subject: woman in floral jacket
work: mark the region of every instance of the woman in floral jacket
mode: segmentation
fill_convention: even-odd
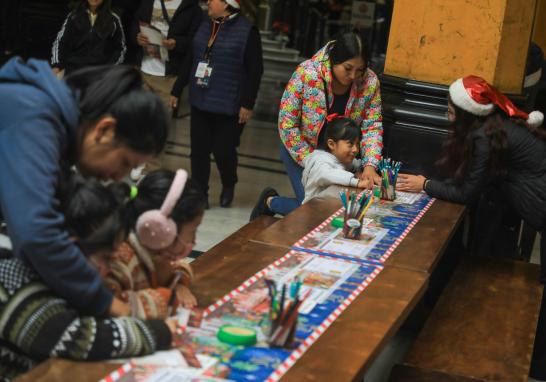
[[[327,115],[335,113],[353,119],[361,128],[361,154],[364,165],[360,178],[368,180],[370,188],[380,180],[375,168],[381,156],[383,131],[382,123],[380,87],[377,75],[367,66],[368,58],[364,40],[354,31],[343,34],[317,52],[312,58],[301,63],[293,74],[282,97],[279,116],[279,132],[282,143],[280,155],[292,183],[296,198],[279,197],[276,191],[269,187],[263,190],[251,216],[251,220],[262,214],[272,215],[276,213],[285,215],[300,205],[304,197],[304,190],[301,181],[304,160],[321,142]]]

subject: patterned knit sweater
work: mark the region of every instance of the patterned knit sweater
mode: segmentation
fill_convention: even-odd
[[[80,316],[76,310],[69,306],[67,302],[59,297],[42,282],[37,274],[20,260],[12,258],[0,259],[0,378],[9,379],[29,369],[36,363],[51,357],[57,357],[75,360],[99,360],[146,355],[155,351],[169,348],[171,343],[170,330],[163,321],[155,320],[144,321],[136,318],[108,318],[102,319]]]
[[[132,232],[129,237],[108,260],[109,273],[105,278],[106,285],[119,298],[129,303],[134,316],[142,319],[161,318],[166,318],[168,310],[167,304],[171,293],[169,287],[175,272],[181,272],[183,276],[181,282],[188,287],[193,277],[191,266],[182,259],[173,264],[162,260],[160,255],[152,252],[141,245],[136,235]]]
[[[332,74],[329,54],[331,42],[315,54],[312,58],[301,63],[293,74],[286,87],[281,100],[278,125],[281,140],[293,159],[303,166],[303,159],[311,153],[317,146],[319,133],[324,125],[327,112],[325,86],[328,90],[328,101],[331,108],[334,101],[332,87]],[[383,133],[380,89],[378,77],[369,67],[362,78],[353,82],[345,112],[345,116],[355,121],[360,127],[362,132],[361,149],[363,164],[377,167],[383,147],[382,138]]]

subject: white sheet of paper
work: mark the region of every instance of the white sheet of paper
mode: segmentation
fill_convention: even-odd
[[[141,33],[145,35],[148,39],[149,43],[155,45],[162,46],[162,42],[165,37],[163,36],[161,32],[155,29],[151,28],[150,27],[141,25],[140,28]]]
[[[414,203],[420,198],[421,194],[419,193],[411,193],[399,191],[396,192],[396,197],[395,202],[397,203],[408,204],[412,204]]]

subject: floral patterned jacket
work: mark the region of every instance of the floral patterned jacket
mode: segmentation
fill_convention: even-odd
[[[315,54],[312,58],[301,63],[293,74],[284,91],[281,101],[278,125],[281,140],[293,159],[303,167],[303,159],[311,153],[317,146],[319,133],[325,122],[327,112],[324,88],[325,83],[328,88],[328,100],[331,108],[334,101],[332,89],[332,75],[329,54],[331,42]],[[382,124],[381,99],[379,81],[376,74],[368,68],[362,79],[355,80],[350,91],[350,95],[345,112],[345,116],[351,118],[361,126],[362,133],[361,146],[361,153],[364,165],[372,165],[376,168],[380,158],[383,145],[382,140],[383,131]]]

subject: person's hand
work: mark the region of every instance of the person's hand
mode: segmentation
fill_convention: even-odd
[[[239,117],[239,124],[246,124],[251,117],[252,117],[252,110],[247,109],[243,107],[240,108]]]
[[[115,297],[114,297],[111,304],[109,309],[108,312],[109,315],[114,317],[129,316],[131,315],[131,311],[130,306],[121,300]]]
[[[176,288],[177,298],[180,306],[184,307],[185,308],[190,309],[196,306],[197,306],[197,301],[195,297],[192,293],[189,288],[183,285],[178,285]]]
[[[149,43],[148,37],[143,34],[144,33],[139,32],[137,35],[137,43],[139,46],[146,47]]]
[[[359,177],[362,180],[367,180],[369,183],[369,189],[373,188],[374,183],[375,184],[379,185],[381,182],[381,178],[374,167],[372,166],[365,166],[362,172]]]
[[[371,181],[368,179],[359,179],[357,186],[359,188],[369,189],[373,188],[373,182],[369,182]]]
[[[171,38],[172,39],[164,39],[162,42],[163,46],[167,49],[169,50],[173,50],[175,48],[176,44],[176,40]]]
[[[178,97],[170,96],[169,103],[170,107],[174,109],[177,108],[179,100]]]
[[[398,174],[396,189],[402,191],[413,192],[417,193],[423,191],[424,183],[426,179],[424,176],[420,175]]]

